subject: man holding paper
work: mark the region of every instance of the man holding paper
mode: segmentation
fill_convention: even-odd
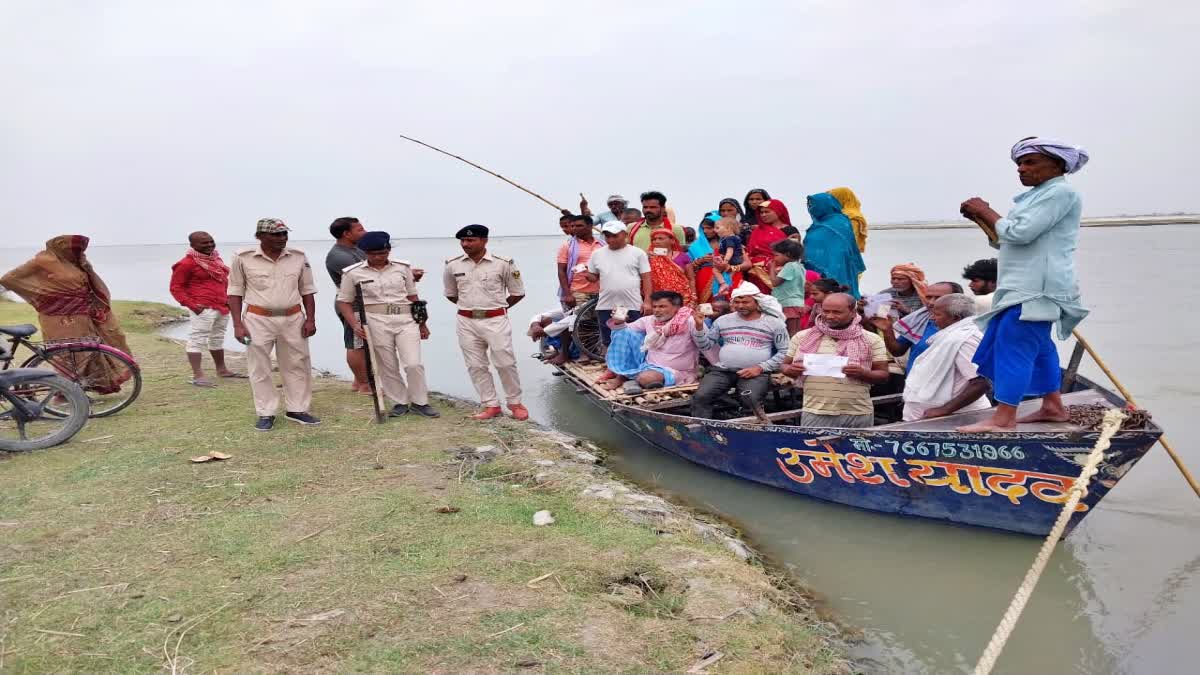
[[[871,385],[886,382],[889,376],[887,366],[888,357],[884,340],[876,334],[863,330],[853,297],[842,292],[827,295],[822,304],[822,315],[817,318],[815,327],[797,333],[791,340],[783,369],[784,373],[795,378],[804,390],[804,404],[801,421],[802,427],[841,428],[861,428],[874,426],[874,410],[870,392]]]

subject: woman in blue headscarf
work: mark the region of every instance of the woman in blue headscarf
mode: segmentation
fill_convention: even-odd
[[[866,269],[858,248],[851,221],[841,210],[841,205],[835,197],[827,192],[808,196],[808,209],[813,222],[807,230],[803,243],[805,250],[805,267],[820,272],[823,277],[833,279],[849,288],[855,299],[860,297],[858,282],[859,275]]]

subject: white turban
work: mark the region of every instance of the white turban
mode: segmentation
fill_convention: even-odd
[[[752,297],[757,303],[761,311],[766,314],[782,319],[784,316],[781,304],[778,300],[771,295],[763,294],[757,286],[750,282],[744,281],[731,292],[731,299],[739,297]]]
[[[1089,155],[1082,147],[1067,144],[1050,139],[1038,137],[1033,137],[1016,142],[1011,151],[1011,157],[1014,162],[1023,156],[1036,153],[1051,156],[1062,160],[1065,164],[1067,173],[1074,173],[1081,169],[1089,161]]]
[[[761,295],[761,292],[755,284],[749,282],[743,281],[740,285],[733,290],[731,294],[731,299],[739,297]]]

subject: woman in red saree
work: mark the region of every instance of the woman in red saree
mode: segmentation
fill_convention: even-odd
[[[770,261],[774,256],[773,244],[788,237],[780,228],[791,224],[789,213],[783,202],[777,199],[763,202],[759,207],[758,223],[751,232],[748,240],[745,244],[745,260],[742,266],[744,277],[753,283],[764,293],[770,294],[772,287],[767,269]]]
[[[105,343],[131,355],[127,341],[111,308],[110,294],[104,282],[98,277],[84,253],[90,239],[77,235],[62,235],[47,241],[45,250],[37,254],[29,261],[0,277],[0,285],[17,294],[37,311],[44,340],[77,338],[95,336]],[[115,369],[105,359],[97,358],[80,368],[88,378],[88,388],[104,394],[119,391],[121,383],[133,375],[126,368]]]
[[[696,296],[694,276],[689,273],[691,269],[689,264],[680,265],[675,259],[682,254],[686,256],[680,243],[672,231],[664,228],[651,232],[651,245],[649,258],[651,279],[653,291],[673,291],[680,294],[688,306],[696,306]]]

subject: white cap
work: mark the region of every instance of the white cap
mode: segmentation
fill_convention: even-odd
[[[615,234],[625,232],[628,230],[622,222],[615,220],[610,220],[602,226],[601,231],[606,234]]]

